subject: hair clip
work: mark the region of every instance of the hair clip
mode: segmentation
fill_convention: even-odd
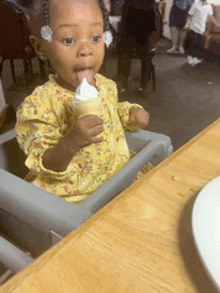
[[[107,31],[105,31],[103,35],[103,40],[107,47],[108,48],[112,42],[113,41],[113,37],[111,31],[109,30]]]
[[[47,25],[44,25],[41,29],[41,34],[42,38],[50,43],[52,42],[52,32],[51,28]]]

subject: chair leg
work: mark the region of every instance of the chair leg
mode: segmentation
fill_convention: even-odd
[[[101,67],[99,72],[101,72],[99,73],[105,76],[106,76],[106,60],[103,60],[103,63]]]
[[[3,65],[3,64],[5,60],[5,58],[1,57],[2,59],[0,63],[0,77],[2,77]]]
[[[14,60],[10,59],[11,70],[12,72],[12,77],[15,84],[16,82],[16,80],[14,66],[13,61]]]
[[[28,82],[28,74],[29,68],[27,59],[23,59],[23,63],[25,76],[25,83],[27,86]]]
[[[40,70],[41,77],[44,79],[45,79],[45,63],[39,58],[38,58]]]
[[[153,85],[153,89],[155,92],[156,87],[155,74],[155,64],[153,60],[151,60],[151,69],[152,73]]]
[[[100,69],[100,73],[106,77],[107,77],[107,68],[106,63],[109,56],[108,52],[109,51],[105,50],[105,54],[102,65]]]
[[[31,59],[26,60],[28,61],[28,66],[30,67],[30,71],[33,76],[33,68]]]

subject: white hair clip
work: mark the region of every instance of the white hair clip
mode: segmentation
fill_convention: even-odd
[[[51,28],[47,25],[44,25],[41,29],[41,34],[42,38],[50,43],[52,42],[52,32]]]
[[[111,31],[109,30],[107,31],[105,31],[103,35],[103,40],[107,47],[108,48],[112,42],[113,41],[113,37]]]

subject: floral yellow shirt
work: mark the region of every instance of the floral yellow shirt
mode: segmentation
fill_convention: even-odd
[[[57,172],[44,168],[42,161],[42,157],[47,150],[57,144],[68,132],[71,124],[77,118],[72,106],[72,102],[75,98],[75,93],[67,90],[58,85],[55,80],[53,75],[50,75],[49,80],[43,85],[36,88],[31,95],[26,98],[17,111],[17,119],[16,130],[18,143],[27,156],[25,163],[30,170],[29,180],[35,185],[72,203],[78,203],[84,200],[100,186],[120,170],[130,159],[130,155],[123,130],[135,131],[135,127],[129,122],[129,109],[132,107],[142,108],[141,106],[127,102],[118,102],[116,85],[114,81],[110,80],[99,74],[96,74],[96,86],[99,94],[98,97],[101,101],[101,105],[99,111],[99,117],[104,120],[103,142],[89,145],[83,148],[73,157],[65,171],[61,172]]]

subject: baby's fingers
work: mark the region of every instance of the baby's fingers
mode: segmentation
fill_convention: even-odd
[[[140,116],[139,114],[137,119],[138,123],[138,124],[140,128],[143,128],[148,125],[149,121],[149,113],[145,111],[144,110],[141,114],[140,112]]]
[[[101,136],[97,136],[104,131],[104,127],[102,125],[98,125],[100,126],[97,126],[91,129],[90,132],[91,141],[94,143],[98,143],[103,141],[103,138]]]
[[[99,125],[95,127],[94,126],[91,130],[90,128],[90,136],[92,137],[96,136],[104,131],[104,129],[103,125]]]
[[[93,143],[101,143],[103,141],[103,137],[95,136],[97,137],[93,137],[92,142]]]

